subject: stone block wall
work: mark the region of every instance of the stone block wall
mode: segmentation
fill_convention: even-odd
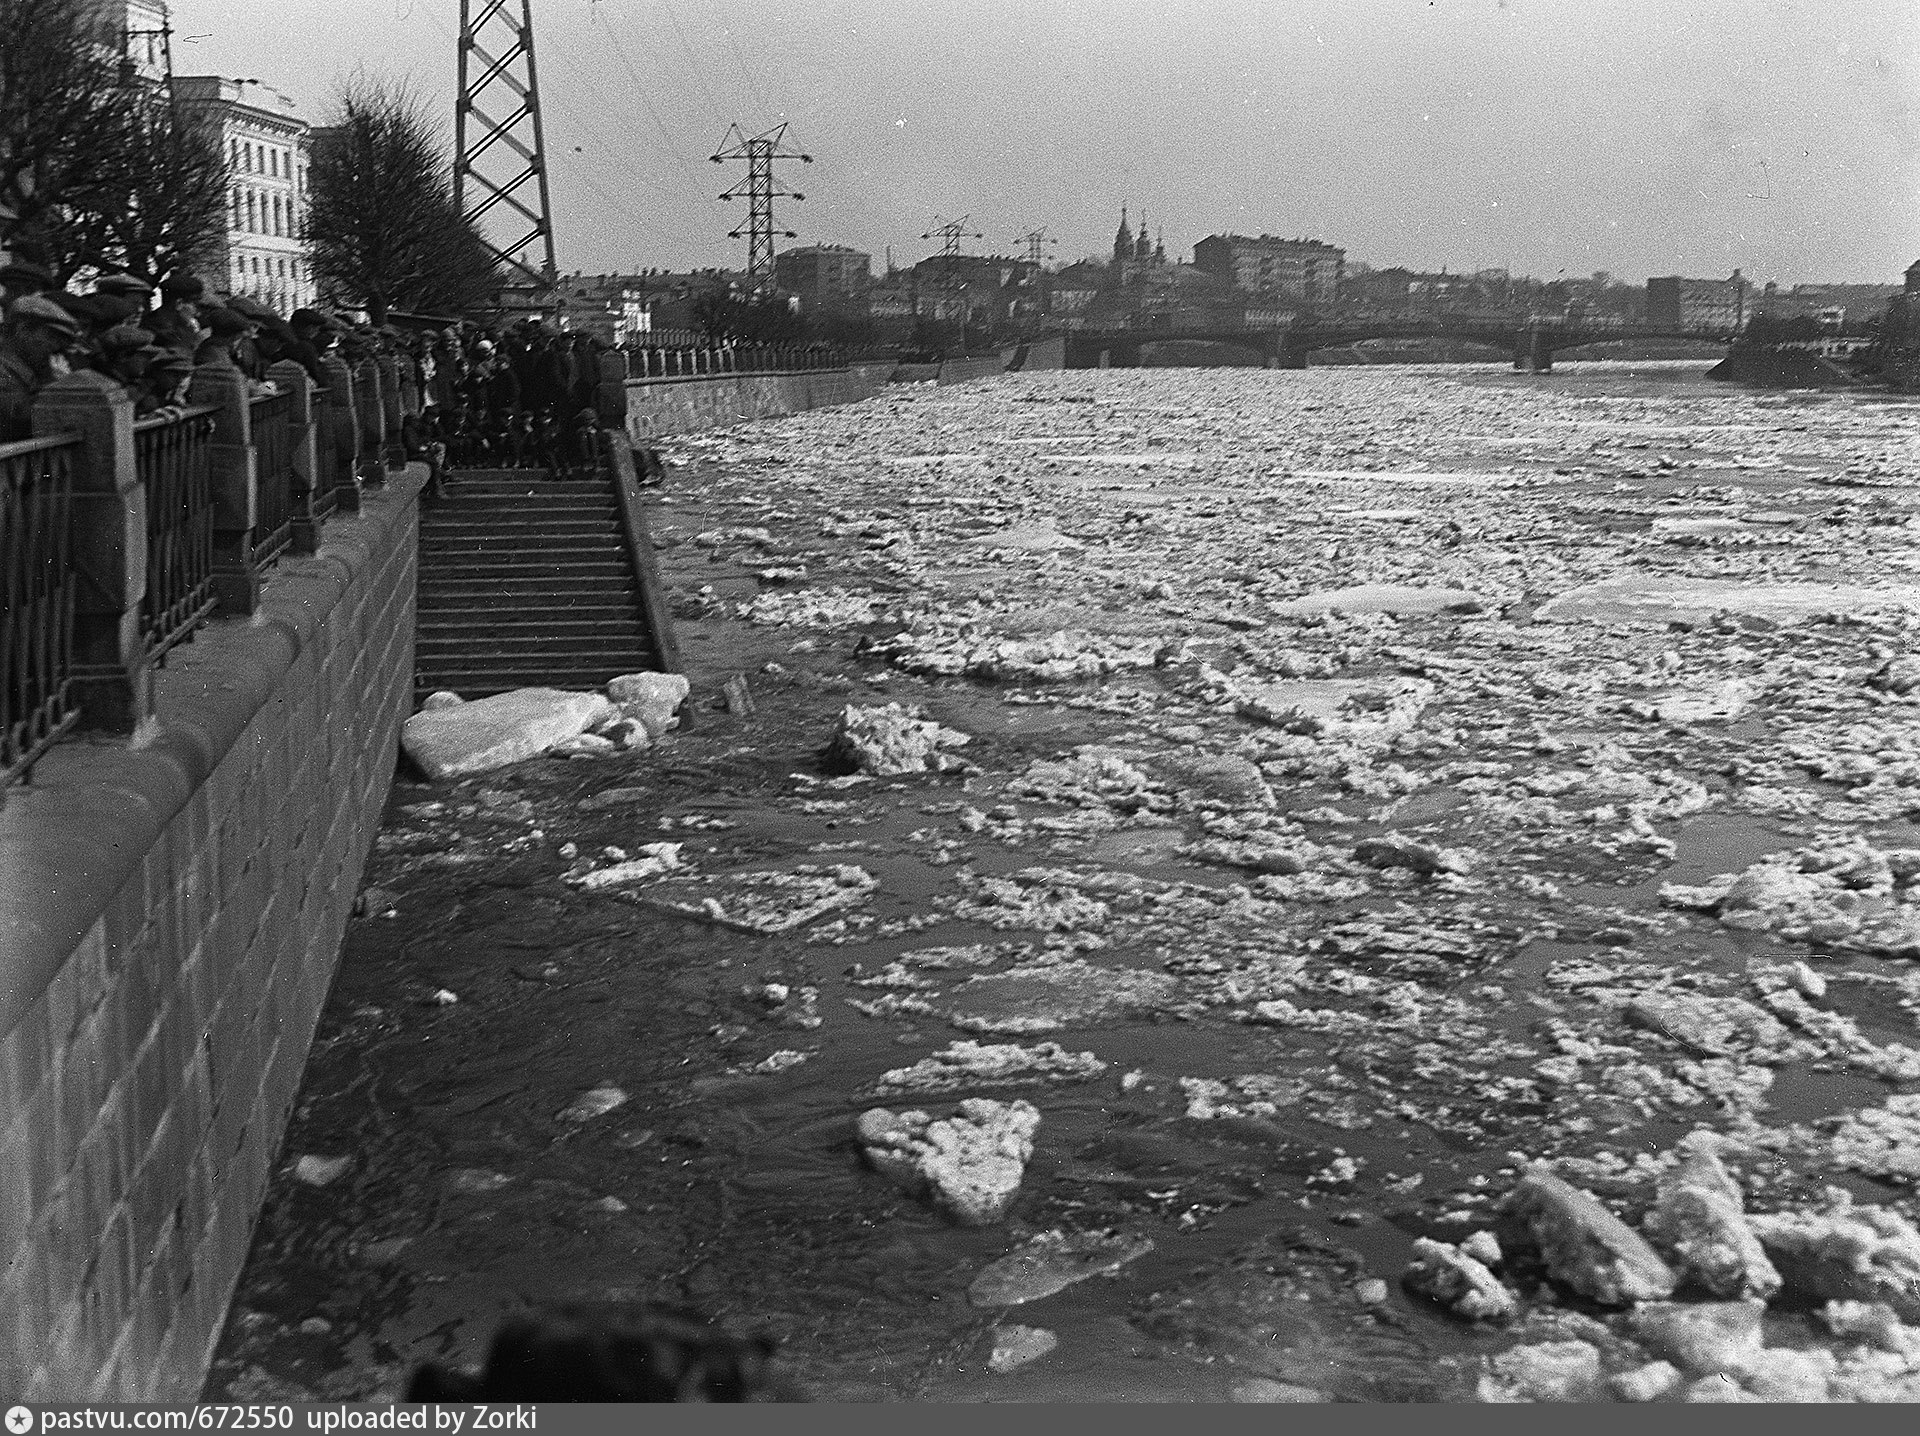
[[[316,555],[283,560],[265,585],[253,617],[213,622],[155,673],[153,716],[132,739],[58,745],[0,805],[0,1386],[17,1399],[192,1400],[197,1397],[278,1148],[394,770],[399,727],[411,706],[419,469],[366,492],[359,514],[325,523]]]
[[[632,444],[647,448],[658,438],[857,401],[880,391],[893,367],[889,364],[855,365],[842,369],[783,374],[711,375],[626,380],[625,428]]]
[[[967,382],[976,379],[995,376],[1005,372],[1012,354],[1010,350],[1006,355],[993,355],[941,361],[938,372],[938,382],[943,385]]]

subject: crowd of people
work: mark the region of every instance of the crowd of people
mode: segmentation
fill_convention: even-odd
[[[179,272],[154,284],[129,273],[107,274],[82,294],[60,286],[48,268],[17,256],[0,269],[0,443],[30,436],[32,399],[47,384],[76,369],[94,369],[124,388],[140,417],[173,412],[185,404],[195,368],[208,363],[229,363],[245,377],[254,393],[274,392],[269,367],[284,360],[300,364],[319,387],[329,387],[327,359],[335,355],[355,371],[370,357],[397,383],[401,425],[396,441],[406,457],[429,463],[437,495],[450,467],[541,467],[559,473],[597,461],[596,393],[604,344],[592,335],[555,331],[532,317],[499,327],[459,322],[376,325],[305,307],[284,316],[245,295],[214,297],[199,277]]]

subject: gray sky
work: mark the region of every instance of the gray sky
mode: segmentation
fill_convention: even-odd
[[[1377,266],[1512,267],[1516,272],[1722,275],[1739,265],[1754,279],[1892,281],[1920,254],[1920,5],[1910,0],[948,0],[534,0],[560,265],[570,271],[740,263],[744,242],[725,239],[745,210],[714,198],[745,170],[706,162],[730,122],[765,128],[784,119],[816,163],[780,165],[781,177],[808,198],[775,211],[800,240],[845,243],[906,263],[929,253],[933,216],[973,216],[972,252],[1012,252],[1021,231],[1048,226],[1063,260],[1107,251],[1123,201],[1164,231],[1170,254],[1220,230],[1322,238]],[[357,66],[404,74],[451,115],[459,0],[174,0],[176,70],[262,79],[321,117],[337,78]]]

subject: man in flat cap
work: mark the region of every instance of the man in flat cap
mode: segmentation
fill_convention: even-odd
[[[83,338],[80,325],[64,308],[38,295],[24,295],[10,304],[4,323],[0,323],[0,443],[32,437],[31,406],[35,394],[67,370],[65,355]]]
[[[146,354],[147,364],[143,378],[143,390],[136,402],[136,412],[139,417],[172,417],[186,406],[194,367],[189,359],[175,350],[155,347]]]
[[[14,302],[24,296],[41,293],[58,287],[55,277],[49,268],[26,257],[17,254],[0,267],[0,290],[5,291],[0,303],[10,310]]]
[[[223,361],[237,364],[234,351],[239,342],[251,335],[252,325],[244,316],[229,307],[215,304],[202,307],[199,318],[207,335],[197,347],[192,357],[196,365]]]
[[[177,350],[190,359],[206,336],[200,322],[200,309],[205,296],[205,285],[193,274],[174,274],[163,281],[160,288],[161,305],[144,323],[161,346]]]
[[[120,325],[106,331],[97,338],[100,355],[99,370],[132,392],[138,389],[148,366],[154,346],[152,332],[130,325]]]
[[[154,293],[154,286],[140,277],[124,271],[107,275],[95,282],[93,293],[108,295],[129,302],[133,307],[132,319],[137,320],[144,315]]]
[[[281,337],[282,357],[298,362],[307,370],[315,385],[324,389],[328,384],[328,376],[322,362],[323,357],[334,341],[333,329],[324,315],[310,308],[300,308],[290,315],[286,330]]]
[[[287,323],[278,313],[262,303],[243,294],[228,297],[226,307],[248,320],[251,326],[247,336],[235,344],[234,361],[251,380],[262,382],[267,380],[267,367],[282,356],[280,335]]]

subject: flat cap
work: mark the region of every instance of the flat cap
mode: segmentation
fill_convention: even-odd
[[[109,329],[99,337],[102,351],[110,358],[117,358],[140,352],[154,345],[154,336],[151,332],[131,325],[120,325]]]
[[[94,284],[94,292],[127,298],[142,302],[154,292],[154,286],[149,282],[128,272],[120,272],[104,276]]]
[[[9,312],[13,321],[26,321],[54,329],[77,339],[83,332],[81,324],[65,309],[51,300],[39,295],[26,295],[12,302]]]
[[[198,301],[206,294],[205,285],[198,277],[190,273],[177,273],[169,276],[161,282],[160,291],[164,299]]]
[[[27,259],[13,258],[0,268],[0,285],[11,291],[54,287],[56,282],[52,271],[42,265]]]
[[[246,295],[236,295],[226,299],[226,307],[257,323],[278,325],[283,322],[277,312]]]
[[[254,321],[229,307],[221,306],[209,306],[203,311],[202,322],[216,338],[229,338],[244,334],[253,326]]]
[[[91,317],[90,322],[97,328],[109,328],[128,323],[140,313],[140,307],[134,300],[123,295],[96,291],[80,298],[85,299]]]

